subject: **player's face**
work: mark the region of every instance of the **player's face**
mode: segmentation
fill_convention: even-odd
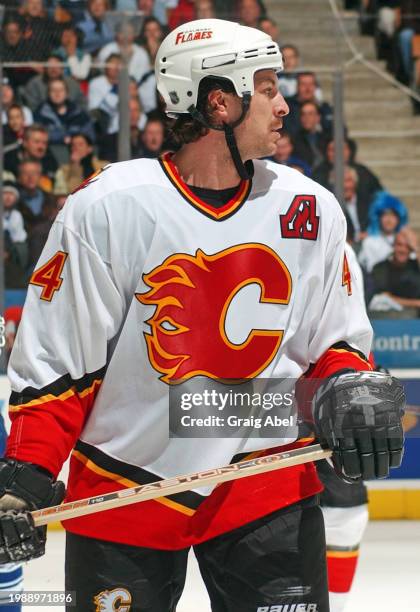
[[[261,70],[254,76],[254,84],[255,90],[251,100],[250,108],[245,119],[237,128],[237,140],[243,159],[254,159],[273,155],[276,151],[277,143],[280,138],[280,130],[283,124],[283,117],[289,113],[289,107],[279,92],[277,76],[273,70]]]

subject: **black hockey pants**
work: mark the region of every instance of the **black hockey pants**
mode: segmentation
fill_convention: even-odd
[[[210,599],[212,612],[329,612],[325,552],[325,539],[322,515],[316,498],[310,498],[195,546],[194,550]],[[77,604],[67,608],[68,612],[174,612],[183,590],[186,573],[188,550],[168,551],[136,547],[93,539],[68,533],[66,551],[66,591],[76,591]]]

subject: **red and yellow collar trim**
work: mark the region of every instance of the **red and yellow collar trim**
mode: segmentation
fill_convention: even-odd
[[[172,153],[168,152],[163,155],[159,160],[164,171],[168,178],[177,190],[184,198],[190,204],[195,208],[207,216],[215,220],[220,221],[227,219],[240,209],[245,202],[250,192],[253,182],[249,179],[241,181],[235,195],[222,207],[216,208],[197,197],[189,188],[179,175],[175,166],[172,161]]]

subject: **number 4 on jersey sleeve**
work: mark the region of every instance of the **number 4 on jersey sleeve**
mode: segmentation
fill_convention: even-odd
[[[35,270],[30,280],[30,284],[39,286],[43,289],[39,298],[46,301],[51,301],[54,296],[55,292],[59,290],[62,284],[63,280],[61,276],[62,271],[67,258],[68,254],[62,251],[59,251],[43,265],[39,269]]]

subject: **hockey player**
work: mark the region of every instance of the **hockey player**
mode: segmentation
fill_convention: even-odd
[[[355,576],[359,555],[361,541],[368,522],[367,490],[365,485],[361,479],[351,482],[347,482],[338,476],[327,461],[319,461],[317,465],[318,474],[324,486],[324,490],[321,494],[321,506],[325,525],[330,612],[341,612],[345,609]],[[348,224],[345,252],[352,278],[352,291],[359,300],[361,308],[365,308],[363,274],[352,246],[354,232],[351,224]],[[372,357],[368,360],[372,363]]]
[[[276,72],[283,67],[278,46],[265,33],[225,21],[200,19],[177,28],[161,43],[156,62],[157,84],[168,114],[177,119],[172,130],[183,147],[159,161],[141,159],[108,166],[71,196],[56,221],[33,276],[10,364],[12,429],[0,475],[0,562],[34,558],[44,553],[45,533],[34,528],[28,510],[55,504],[63,497],[62,485],[55,480],[65,458],[72,451],[67,498],[73,500],[187,472],[220,466],[251,453],[269,453],[294,441],[295,429],[275,438],[181,439],[168,437],[168,395],[171,387],[186,380],[309,377],[327,379],[317,387],[312,416],[319,439],[332,449],[336,470],[347,477],[382,477],[401,460],[403,438],[400,422],[403,399],[400,384],[388,375],[373,375],[365,356],[370,350],[371,328],[364,312],[352,298],[351,278],[344,254],[345,220],[332,194],[292,169],[256,159],[272,155],[288,108],[278,91]],[[183,589],[189,547],[193,545],[214,612],[328,612],[323,518],[316,499],[321,487],[314,466],[307,464],[223,484],[211,490],[201,489],[66,521],[66,589],[77,593],[76,610],[174,611]]]

